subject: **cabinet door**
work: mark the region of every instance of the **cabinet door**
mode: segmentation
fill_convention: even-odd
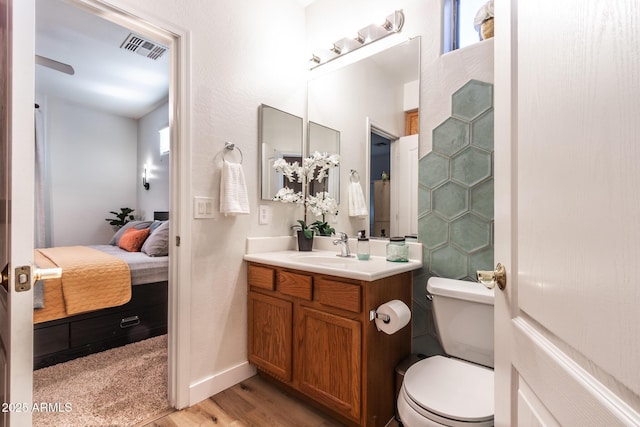
[[[355,421],[359,421],[361,410],[361,326],[360,322],[302,306],[300,310],[300,322],[298,326],[297,337],[298,346],[296,372],[300,390],[311,397],[337,412]]]
[[[265,371],[287,382],[291,381],[292,367],[292,303],[287,301],[254,292],[249,292],[248,309],[248,357],[249,361]]]

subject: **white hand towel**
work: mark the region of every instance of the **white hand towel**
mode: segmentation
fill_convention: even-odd
[[[364,216],[368,215],[368,211],[365,200],[362,188],[359,182],[351,182],[349,186],[349,192],[348,190],[349,200],[349,216]]]
[[[245,180],[241,163],[233,163],[223,160],[222,170],[220,184],[220,212],[226,215],[249,214],[249,203]]]

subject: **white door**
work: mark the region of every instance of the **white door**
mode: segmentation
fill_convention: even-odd
[[[534,425],[591,426],[640,425],[640,147],[640,3],[636,0],[538,0],[534,1],[496,0],[495,79],[495,201],[495,260],[506,265],[508,284],[504,292],[496,292],[495,338],[496,342],[496,426]]]
[[[7,266],[7,278],[0,287],[0,382],[2,389],[0,425],[31,426],[31,414],[33,354],[33,299],[31,269],[33,258],[34,164],[34,34],[35,5],[33,0],[0,0],[1,7],[0,30],[1,49],[0,58],[0,102],[2,112],[0,116],[1,143],[0,154],[0,197],[1,201],[0,226],[0,268]],[[20,283],[22,277],[26,282]]]
[[[401,137],[391,145],[391,163],[390,167],[391,181],[391,203],[390,208],[391,228],[391,236],[399,236],[418,235],[418,219],[417,221],[418,209],[418,134]]]

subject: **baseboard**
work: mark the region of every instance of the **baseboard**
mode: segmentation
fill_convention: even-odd
[[[248,378],[256,374],[256,368],[247,361],[242,363],[191,384],[190,387],[190,402],[189,406],[193,405],[231,387]]]

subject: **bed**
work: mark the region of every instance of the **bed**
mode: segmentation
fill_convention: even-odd
[[[80,260],[95,256],[95,260],[73,268],[61,263],[64,278],[47,280],[36,284],[34,295],[34,370],[166,333],[167,329],[168,293],[168,212],[154,212],[154,221],[133,221],[118,232],[109,244],[62,248],[36,249],[35,260],[37,265],[44,268],[54,266],[61,260]],[[121,248],[125,240],[136,234],[146,234],[142,248],[149,244],[150,249],[129,251]],[[71,280],[71,271],[79,271],[75,281]],[[90,273],[94,263],[96,270]]]

